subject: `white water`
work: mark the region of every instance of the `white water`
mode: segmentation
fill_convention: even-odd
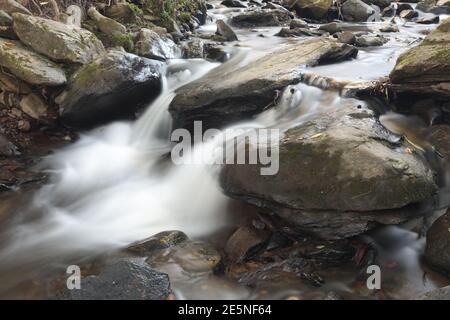
[[[172,61],[171,66],[177,65],[182,70],[168,77],[162,93],[137,122],[117,122],[83,135],[78,142],[46,159],[44,165],[52,175],[51,182],[36,193],[27,216],[32,216],[35,211],[42,216],[34,221],[17,224],[10,232],[10,241],[8,246],[0,252],[0,266],[38,263],[75,255],[86,255],[116,249],[164,230],[181,230],[194,237],[214,231],[225,223],[222,213],[226,199],[218,188],[215,176],[208,167],[199,165],[193,166],[178,166],[165,169],[160,160],[162,156],[170,150],[169,134],[170,130],[170,116],[167,109],[178,87],[201,76],[217,65],[204,61]]]

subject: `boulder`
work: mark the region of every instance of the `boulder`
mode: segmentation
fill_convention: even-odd
[[[127,2],[120,2],[107,7],[105,12],[106,16],[114,20],[120,21],[126,23],[131,23],[135,21],[136,19],[136,14],[131,5]]]
[[[0,10],[2,10],[8,14],[19,13],[30,15],[32,14],[29,10],[19,3],[13,0],[3,0],[1,1],[0,2]]]
[[[408,146],[391,134],[380,124],[372,110],[353,99],[343,99],[334,107],[318,106],[318,110],[322,110],[303,123],[289,129],[281,135],[279,143],[279,171],[273,175],[261,175],[261,165],[256,164],[238,165],[228,164],[223,167],[220,179],[221,184],[226,194],[257,206],[284,219],[295,227],[325,239],[335,239],[354,236],[382,224],[397,224],[422,214],[414,209],[416,204],[430,199],[437,191],[433,173],[420,155],[404,151]],[[251,149],[260,147],[256,144],[247,146]]]
[[[344,2],[341,9],[344,19],[348,21],[364,22],[368,20],[370,16],[371,16],[376,12],[372,7],[360,0],[348,0]]]
[[[48,110],[48,106],[39,96],[34,93],[30,93],[22,98],[20,102],[20,107],[22,111],[32,118],[38,120],[45,120]]]
[[[247,6],[244,2],[237,0],[225,0],[221,2],[221,4],[227,7],[242,8],[246,8]]]
[[[63,93],[57,97],[56,101],[60,106],[60,112],[63,120],[67,125],[81,128],[93,126],[117,119],[132,118],[139,109],[145,106],[160,94],[161,86],[161,75],[162,63],[120,51],[110,51],[81,68],[74,76]]]
[[[379,35],[362,35],[357,37],[356,36],[356,40],[355,45],[361,47],[381,46],[386,43],[389,40]]]
[[[69,299],[78,300],[164,300],[168,298],[171,293],[170,283],[168,275],[155,270],[151,268],[146,264],[129,259],[115,262],[106,266],[98,276],[94,275],[81,278],[81,288],[76,290],[70,290]]]
[[[450,276],[450,211],[448,211],[434,222],[430,228],[427,233],[427,239],[425,253],[426,260],[435,268],[442,271]]]
[[[100,54],[104,52],[104,48],[100,40],[98,40],[94,34],[87,30],[72,25],[68,25],[60,22],[33,16],[15,13],[17,14],[13,14],[14,22],[14,30],[22,42],[34,49],[36,51],[46,56],[55,61],[86,64]]]
[[[259,10],[251,11],[240,14],[233,16],[231,20],[231,24],[238,27],[254,27],[275,26],[279,26],[284,25],[289,23],[291,19],[289,13],[283,10],[269,9],[271,10]]]
[[[93,20],[96,25],[100,30],[102,32],[111,37],[125,35],[127,31],[126,27],[120,23],[114,20],[104,16],[97,11],[94,7],[90,7],[87,13],[89,17]]]
[[[172,59],[177,57],[181,54],[180,50],[176,44],[170,39],[155,32],[155,31],[143,28],[139,32],[137,41],[135,45],[135,52],[139,55],[147,58],[161,60]]]
[[[224,37],[228,41],[236,41],[238,40],[237,36],[230,26],[224,22],[225,21],[219,19],[219,20],[216,21],[217,27],[217,29],[216,34]]]
[[[308,23],[305,21],[301,19],[292,19],[289,26],[291,29],[300,28],[309,28]]]
[[[58,65],[41,55],[30,50],[17,41],[2,39],[0,37],[0,65],[10,70],[14,75],[28,83],[36,85],[58,86],[66,83],[66,76],[64,71]]]
[[[199,39],[193,39],[189,41],[185,43],[184,43],[182,47],[183,57],[188,59],[197,58],[204,58],[205,54],[204,49],[204,45],[205,45],[203,41]]]
[[[320,26],[319,29],[319,30],[323,30],[326,31],[331,34],[332,34],[343,31],[339,24],[335,22],[331,22]]]
[[[340,33],[339,33],[337,37],[338,41],[343,42],[341,43],[351,44],[351,45],[355,44],[356,40],[356,36],[351,32],[349,31],[345,31]]]
[[[392,90],[398,93],[407,93],[421,94],[435,98],[444,99],[448,100],[450,96],[450,18],[447,18],[418,45],[400,55],[393,70],[390,74],[390,79],[392,83]]]
[[[312,19],[316,19],[318,20],[325,17],[331,8],[333,4],[333,0],[288,0],[290,1],[285,1],[287,5],[295,10],[299,16]]]
[[[318,38],[292,44],[248,64],[237,71],[227,65],[216,68],[203,77],[177,90],[177,94],[170,106],[169,110],[174,120],[174,128],[182,127],[191,129],[194,120],[202,120],[205,128],[224,126],[238,120],[246,119],[260,112],[274,101],[276,91],[285,87],[290,84],[299,82],[301,78],[300,72],[304,66],[311,66],[340,61],[352,58],[357,55],[357,48],[326,38]]]
[[[442,14],[450,14],[450,3],[446,0],[438,1],[440,0],[423,0],[425,1],[421,1],[417,4],[416,9],[427,13],[431,13],[439,15]]]

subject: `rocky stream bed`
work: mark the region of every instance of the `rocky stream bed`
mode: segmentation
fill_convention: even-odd
[[[332,0],[119,1],[64,0],[41,3],[30,0],[0,0],[0,298],[50,299],[450,299],[450,184],[450,1]],[[194,133],[194,121],[202,121],[203,128],[279,128],[279,171],[274,175],[260,175],[261,164],[208,166],[174,165],[170,160],[170,133],[177,128]],[[82,268],[81,290],[68,290],[66,269],[70,264]],[[371,291],[366,285],[368,265],[381,267],[382,288]],[[205,144],[195,151],[210,152],[211,145]],[[263,142],[245,146],[260,151]]]

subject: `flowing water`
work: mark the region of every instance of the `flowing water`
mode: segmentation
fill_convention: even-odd
[[[300,39],[287,39],[270,36],[262,39],[259,34],[276,34],[277,27],[252,30],[239,30],[238,35],[245,47],[233,47],[231,60],[222,65],[198,59],[175,59],[168,62],[162,93],[135,122],[116,122],[83,134],[78,141],[46,158],[40,166],[52,175],[50,181],[34,193],[27,202],[24,196],[18,198],[21,203],[1,235],[0,260],[0,297],[28,297],[19,284],[25,281],[48,276],[52,271],[71,263],[84,261],[101,254],[112,253],[134,242],[166,230],[181,230],[193,238],[205,238],[233,224],[230,214],[230,200],[222,194],[217,182],[218,167],[208,165],[174,165],[165,159],[174,144],[170,141],[171,121],[168,106],[176,94],[176,89],[218,67],[225,71],[234,70],[282,45]],[[388,279],[396,279],[394,287],[390,289],[390,298],[407,298],[449,283],[447,279],[429,270],[420,262],[425,240],[417,240],[417,234],[405,227],[387,227],[367,235],[364,240],[377,246],[382,263],[396,262],[397,268],[385,274]],[[336,92],[323,90],[303,84],[287,87],[276,107],[266,111],[251,121],[234,124],[232,128],[289,128],[331,108],[337,108],[347,101]],[[312,68],[308,70],[321,75],[353,80],[371,80],[387,75],[392,68],[398,55],[421,36],[420,32],[430,26],[402,25],[400,32],[381,48],[362,50],[356,59],[347,62]],[[177,298],[257,298],[261,296],[229,280],[213,276],[193,278],[182,273],[176,265],[170,264],[163,268],[169,274]],[[351,285],[354,275],[343,272],[331,279],[325,288],[352,293]],[[214,20],[201,28],[200,32],[213,31],[215,19],[224,18],[241,10],[218,9],[210,12]],[[192,152],[196,154],[208,154],[218,142],[213,140],[196,147]],[[274,298],[284,298],[291,288],[272,293]],[[364,25],[349,25],[355,27],[367,27]]]

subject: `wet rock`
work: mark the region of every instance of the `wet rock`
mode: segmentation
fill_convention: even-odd
[[[30,93],[21,99],[20,103],[20,107],[22,111],[32,118],[38,120],[45,120],[47,115],[48,109],[48,107],[46,103],[37,95],[33,93]]]
[[[139,55],[147,58],[159,60],[173,59],[181,55],[180,49],[178,47],[172,40],[166,37],[160,35],[154,31],[148,29],[142,28],[139,32],[137,41],[135,45],[135,52]]]
[[[355,45],[361,47],[381,46],[386,43],[389,40],[379,35],[374,36],[370,35],[362,35],[357,37],[356,36],[356,40]]]
[[[110,51],[83,67],[77,72],[64,92],[57,97],[56,101],[60,106],[60,111],[63,121],[70,126],[79,127],[88,127],[116,119],[128,118],[133,117],[138,110],[150,102],[159,95],[161,88],[161,75],[162,63],[120,51]]]
[[[375,5],[381,8],[384,8],[388,6],[392,3],[392,0],[363,0],[366,4],[373,5]]]
[[[447,18],[433,31],[427,36],[421,44],[410,49],[398,57],[395,67],[390,74],[390,79],[393,84],[392,88],[394,92],[408,94],[408,92],[416,94],[421,94],[435,98],[449,99],[450,95],[450,18]]]
[[[280,50],[259,59],[248,64],[237,72],[233,68],[223,67],[218,67],[203,77],[179,89],[169,108],[173,118],[175,128],[183,127],[191,129],[194,120],[202,120],[204,128],[221,127],[237,120],[242,120],[260,112],[274,101],[276,90],[281,89],[292,83],[298,82],[301,77],[297,69],[305,65],[310,66],[341,61],[357,56],[357,51],[354,47],[331,40],[333,39],[318,38],[284,47]],[[295,55],[296,59],[292,59]]]
[[[211,44],[205,44],[205,58],[211,60],[220,62],[224,62],[230,59],[231,54],[226,47],[222,46],[223,45]]]
[[[393,24],[389,24],[381,28],[380,29],[381,32],[399,32],[399,29],[397,25]]]
[[[268,233],[263,231],[252,228],[246,227],[241,227],[236,230],[228,240],[225,248],[225,252],[230,260],[234,262],[241,262],[250,257],[258,251],[262,249],[267,243],[268,239]]]
[[[122,260],[106,266],[98,276],[93,275],[81,278],[81,290],[70,290],[70,299],[77,300],[162,300],[167,299],[171,292],[170,284],[168,275],[155,270],[142,263],[129,260]]]
[[[29,10],[19,3],[13,0],[2,0],[0,3],[0,10],[2,10],[8,14],[19,13],[30,15],[32,14]]]
[[[182,49],[183,54],[182,54],[184,58],[204,58],[205,54],[204,49],[204,43],[202,40],[198,39],[193,39],[183,44]]]
[[[360,0],[346,0],[342,6],[342,13],[345,20],[349,21],[353,21],[362,22],[367,21],[369,17],[375,13],[375,10],[370,6]]]
[[[434,267],[440,270],[449,275],[450,275],[450,212],[448,211],[434,222],[430,228],[427,233],[427,239],[425,253],[426,260]]]
[[[404,10],[402,11],[401,11],[399,16],[403,19],[407,19],[409,20],[418,17],[418,12],[414,10]]]
[[[104,52],[104,47],[94,34],[87,30],[56,21],[22,14],[13,14],[14,22],[14,30],[22,42],[34,49],[36,51],[56,61],[78,63],[86,64],[100,54]]]
[[[445,159],[450,159],[450,126],[444,125],[435,125],[430,127],[430,134],[429,138],[430,142],[435,148],[438,153]]]
[[[41,55],[30,50],[17,41],[12,40],[0,39],[0,65],[10,70],[14,75],[28,83],[37,85],[58,86],[66,83],[66,76],[64,71],[56,64]]]
[[[187,240],[188,240],[188,236],[184,233],[180,231],[164,231],[153,236],[149,238],[130,245],[126,250],[142,255],[149,255],[156,250],[161,250],[170,248],[175,246]]]
[[[440,1],[436,0],[426,0],[419,2],[416,7],[416,10],[419,10],[428,13],[432,13],[437,15],[444,14],[450,14],[450,5],[447,0]]]
[[[414,300],[450,300],[450,286],[449,286],[437,289],[428,292],[418,297],[414,298]]]
[[[90,7],[87,13],[90,18],[94,21],[96,25],[100,30],[102,32],[111,37],[123,35],[127,34],[127,30],[125,26],[114,20],[104,16],[97,11],[94,7]]]
[[[231,24],[238,27],[253,27],[276,26],[280,26],[289,23],[291,19],[290,14],[283,10],[258,10],[256,11],[251,11],[233,16],[231,20]]]
[[[344,32],[339,33],[337,38],[340,42],[352,45],[356,43],[356,37],[353,33],[348,31],[344,31]]]
[[[436,15],[432,15],[434,16],[428,16],[416,19],[414,22],[420,24],[436,24],[440,22],[440,17]]]
[[[295,9],[296,13],[301,17],[313,19],[319,19],[324,18],[332,6],[333,2],[332,0],[290,0],[284,2],[289,7]]]
[[[300,28],[309,28],[308,23],[305,21],[301,19],[292,19],[289,26],[291,29]]]
[[[226,1],[222,1],[221,4],[227,7],[244,8],[248,7],[247,6],[245,3],[238,0],[224,0]]]
[[[237,41],[238,39],[237,35],[235,33],[230,26],[225,23],[224,21],[219,19],[219,20],[216,21],[217,27],[217,29],[216,34],[224,37],[228,41]]]
[[[307,28],[283,28],[274,36],[285,37],[292,37],[313,36],[321,36],[327,33],[325,32],[327,31],[319,30],[315,30]]]
[[[406,207],[430,198],[436,191],[433,173],[421,157],[400,151],[407,147],[400,142],[393,143],[390,136],[380,124],[371,110],[360,105],[355,101],[350,99],[338,107],[321,112],[306,122],[285,132],[280,139],[279,154],[279,172],[273,175],[261,175],[261,165],[227,165],[223,168],[220,181],[225,193],[232,197],[248,202],[278,215],[299,229],[326,239],[335,239],[357,235],[380,224],[396,224],[418,215]]]
[[[20,153],[18,147],[16,146],[11,142],[4,136],[1,133],[0,136],[0,156],[4,156],[9,157],[20,155]]]
[[[0,26],[11,26],[13,21],[11,16],[2,10],[0,10]]]
[[[218,265],[221,260],[221,257],[218,251],[211,245],[201,241],[196,241],[188,240],[182,242],[178,245],[156,253],[147,258],[148,263],[153,266],[163,265],[170,262],[174,263],[180,267],[185,271],[191,273],[210,272]]]
[[[331,34],[334,34],[338,32],[342,31],[342,30],[339,24],[335,22],[330,22],[332,23],[325,24],[320,26],[319,29],[319,30],[323,30],[326,31]]]

